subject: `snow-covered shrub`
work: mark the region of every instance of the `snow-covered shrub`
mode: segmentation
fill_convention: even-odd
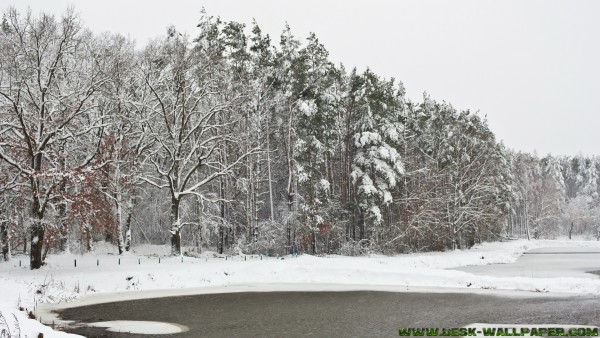
[[[347,256],[357,256],[366,255],[372,252],[372,248],[366,244],[369,243],[365,240],[358,241],[350,240],[343,243],[339,250],[339,254]]]

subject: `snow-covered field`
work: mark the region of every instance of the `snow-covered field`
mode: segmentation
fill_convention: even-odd
[[[54,331],[29,318],[17,308],[27,309],[46,325],[54,320],[39,308],[39,303],[64,304],[76,299],[97,302],[200,292],[232,292],[247,291],[249,286],[260,286],[251,290],[311,289],[344,290],[348,289],[406,291],[461,289],[466,292],[485,289],[530,291],[537,292],[600,294],[600,279],[593,275],[582,277],[534,278],[530,277],[494,277],[450,269],[463,266],[515,262],[524,251],[544,247],[587,247],[600,250],[600,241],[529,241],[519,240],[499,243],[487,243],[470,249],[439,253],[426,253],[394,256],[347,257],[339,256],[316,257],[307,255],[295,257],[219,256],[209,252],[198,258],[184,257],[167,257],[169,247],[143,246],[124,256],[113,255],[111,246],[99,247],[96,252],[84,255],[65,254],[48,256],[46,267],[33,272],[27,267],[28,257],[16,255],[11,262],[0,262],[0,310],[7,324],[1,324],[16,330],[17,319],[22,337],[36,337],[40,331],[46,337],[68,336]],[[152,291],[140,293],[131,291]],[[171,290],[166,293],[159,290]]]

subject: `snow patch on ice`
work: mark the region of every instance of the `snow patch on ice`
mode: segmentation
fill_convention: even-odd
[[[124,320],[120,321],[112,321],[96,322],[88,324],[89,326],[106,328],[107,331],[113,332],[137,334],[172,334],[184,332],[190,329],[186,326],[172,323],[148,321],[127,321]]]

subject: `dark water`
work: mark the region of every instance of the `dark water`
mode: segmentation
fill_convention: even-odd
[[[116,320],[138,320],[161,321],[183,324],[191,329],[187,332],[171,335],[155,335],[155,337],[359,337],[398,337],[398,327],[460,327],[474,322],[524,324],[559,324],[600,325],[600,298],[576,296],[569,298],[516,298],[456,293],[440,294],[357,291],[353,292],[286,292],[217,294],[160,298],[101,304],[63,310],[60,315],[65,319],[89,322]],[[84,328],[69,331],[89,337],[151,337],[151,335],[139,335],[110,333],[101,328]]]

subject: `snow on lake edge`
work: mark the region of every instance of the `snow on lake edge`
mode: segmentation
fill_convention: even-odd
[[[544,247],[581,247],[600,248],[600,243],[593,241],[517,241],[486,243],[467,250],[458,250],[440,253],[424,253],[393,256],[348,257],[340,256],[317,257],[306,255],[295,258],[287,256],[282,259],[273,257],[243,256],[216,258],[209,252],[198,258],[165,257],[161,258],[132,253],[120,257],[107,253],[94,253],[83,255],[66,254],[49,256],[47,265],[40,270],[32,271],[25,267],[18,268],[18,260],[27,258],[17,256],[10,262],[0,263],[0,281],[4,287],[0,290],[0,307],[7,316],[19,306],[33,310],[46,323],[52,320],[36,308],[35,303],[63,304],[78,298],[102,299],[103,295],[118,293],[124,296],[144,297],[144,293],[133,293],[128,291],[149,291],[170,290],[169,295],[196,291],[189,288],[211,289],[224,292],[236,285],[261,285],[264,291],[279,289],[277,285],[287,285],[299,290],[303,284],[315,292],[320,287],[328,290],[335,289],[338,284],[340,291],[352,287],[362,290],[383,289],[387,291],[420,291],[427,292],[441,288],[457,288],[466,292],[474,290],[518,290],[543,292],[600,294],[600,280],[580,278],[538,278],[477,276],[464,272],[445,269],[463,266],[514,262],[524,251]],[[36,321],[28,320],[27,325],[33,325],[38,332],[42,331],[41,325],[35,325]],[[49,335],[44,332],[45,337],[62,337],[60,333]],[[151,252],[151,248],[146,248],[142,251]]]

